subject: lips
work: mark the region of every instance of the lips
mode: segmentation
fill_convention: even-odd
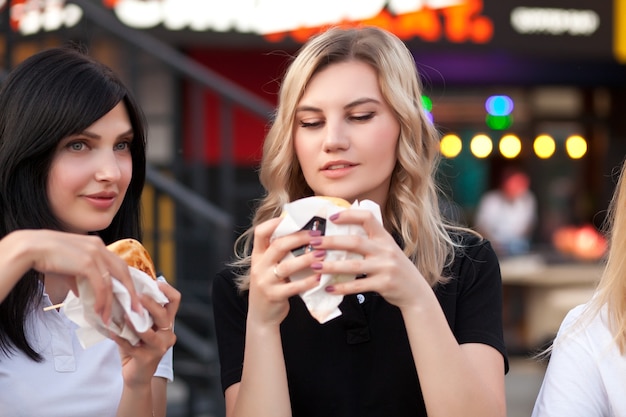
[[[322,170],[326,171],[330,171],[343,169],[352,167],[356,165],[356,164],[350,162],[342,161],[334,161],[326,164],[322,167]]]
[[[117,198],[117,193],[113,192],[101,192],[97,193],[84,195],[84,198],[95,208],[101,210],[103,209],[106,210],[110,208],[114,205]]]
[[[112,192],[100,192],[102,193],[98,193],[85,195],[85,197],[92,199],[104,199],[102,200],[114,199],[117,195],[116,193]]]

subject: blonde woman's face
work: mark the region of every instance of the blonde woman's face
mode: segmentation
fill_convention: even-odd
[[[67,232],[82,233],[102,230],[109,226],[122,203],[132,177],[132,160],[130,145],[133,138],[133,130],[124,104],[120,103],[100,119],[79,134],[65,138],[58,144],[50,169],[47,186],[47,193],[53,214],[60,220]]]
[[[375,70],[367,64],[359,61],[350,61],[330,65],[312,77],[296,109],[294,133],[295,152],[307,182],[316,195],[326,195],[344,198],[349,201],[370,199],[382,206],[386,201],[392,173],[396,162],[396,147],[400,130],[400,126],[391,109],[384,100],[379,87]]]

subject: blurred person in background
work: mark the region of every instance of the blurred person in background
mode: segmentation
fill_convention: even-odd
[[[505,257],[525,254],[529,252],[533,233],[537,220],[537,204],[536,199],[530,188],[530,178],[524,171],[516,167],[506,167],[502,173],[498,188],[487,192],[481,198],[477,207],[475,218],[475,227],[477,231],[490,241],[498,255]]]

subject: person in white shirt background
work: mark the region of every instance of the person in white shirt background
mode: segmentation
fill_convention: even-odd
[[[593,296],[587,303],[573,308],[566,316],[553,343],[541,356],[549,357],[547,369],[532,413],[532,417],[626,417],[626,266],[625,262],[626,242],[626,165],[622,165],[622,170],[608,212],[604,226],[609,239],[609,248],[603,273]]]
[[[530,188],[530,178],[524,171],[516,167],[508,167],[503,170],[498,188],[487,192],[481,198],[477,207],[475,219],[475,227],[485,238],[489,240],[498,254],[504,257],[529,253],[532,236],[537,219],[537,204],[536,199]]]
[[[122,238],[141,239],[140,200],[145,178],[145,128],[142,114],[127,89],[110,69],[75,48],[53,48],[35,54],[18,65],[3,82],[0,92],[0,274],[0,416],[12,417],[42,415],[47,417],[98,416],[161,417],[165,415],[167,380],[173,378],[171,349],[176,339],[171,327],[180,301],[180,293],[167,283],[157,283],[170,302],[163,307],[149,297],[138,297],[133,287],[128,268],[122,259],[107,250],[105,245]],[[77,325],[55,308],[43,310],[63,301],[70,290],[76,293],[79,280],[87,280],[96,294],[95,310],[107,324],[111,317],[113,276],[129,289],[134,310],[147,309],[154,321],[154,327],[139,334],[140,342],[132,346],[126,339],[114,335],[84,350],[76,334]]]

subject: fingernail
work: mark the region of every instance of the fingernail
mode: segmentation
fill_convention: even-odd
[[[341,213],[336,213],[334,214],[333,214],[329,217],[327,218],[331,221],[333,221],[339,218],[339,214]]]
[[[310,230],[309,232],[310,236],[321,236],[322,233],[321,230]]]
[[[321,275],[317,275],[316,277],[316,281],[319,281],[317,282],[321,281]]]
[[[311,264],[310,268],[314,270],[318,270],[322,269],[323,265],[321,262],[315,262]]]
[[[316,258],[323,258],[326,254],[326,250],[322,249],[318,249],[320,250],[316,250],[313,254]]]
[[[326,288],[325,286],[325,291],[328,292],[334,292],[335,288],[334,286],[327,286]]]
[[[322,239],[318,237],[310,240],[309,244],[312,246],[316,246],[321,244],[322,243]]]

